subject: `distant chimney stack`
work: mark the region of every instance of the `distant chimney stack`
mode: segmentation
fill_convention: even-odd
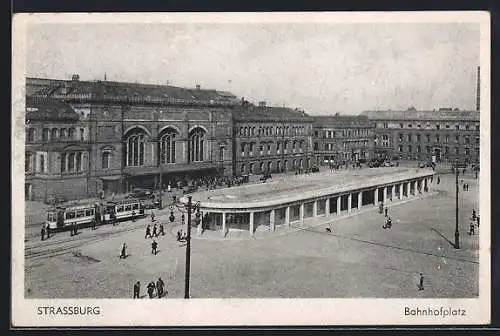
[[[73,74],[72,77],[72,81],[79,81],[79,75],[77,74]]]
[[[261,107],[265,107],[266,105],[266,101],[259,101],[258,106]]]
[[[477,81],[476,98],[476,111],[479,112],[480,112],[480,66],[478,66],[477,69]]]

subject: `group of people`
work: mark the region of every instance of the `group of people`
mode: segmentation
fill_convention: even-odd
[[[49,224],[43,224],[41,228],[41,240],[43,241],[50,238],[51,230]],[[45,237],[46,235],[46,238]]]
[[[468,234],[471,235],[475,235],[475,226],[477,225],[478,230],[479,229],[480,221],[479,216],[476,212],[474,208],[472,211],[471,221],[469,226],[469,230]]]
[[[160,276],[157,281],[151,281],[146,287],[149,298],[151,299],[155,297],[155,290],[156,292],[156,297],[158,298],[162,298],[168,294],[168,291],[166,290],[164,281],[163,281]],[[140,281],[138,281],[134,284],[133,289],[133,298],[136,299],[142,298],[140,296],[140,289],[141,285]]]
[[[386,219],[386,223],[381,227],[384,229],[388,229],[392,228],[392,220],[390,216],[388,216],[388,209],[386,206],[384,209],[384,205],[383,202],[380,202],[379,207],[379,212],[380,214],[384,214]]]
[[[179,242],[182,242],[187,241],[187,232],[183,232],[182,228],[181,230],[177,231],[177,239],[175,239]]]

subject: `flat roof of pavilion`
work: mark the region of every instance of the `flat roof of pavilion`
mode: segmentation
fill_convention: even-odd
[[[357,170],[341,171],[329,171],[317,173],[287,176],[264,183],[250,184],[229,188],[196,192],[191,194],[193,202],[200,201],[202,208],[211,208],[220,209],[265,207],[291,203],[299,201],[357,190],[370,188],[433,175],[434,173],[430,168],[424,168],[382,167],[384,168],[369,168]]]

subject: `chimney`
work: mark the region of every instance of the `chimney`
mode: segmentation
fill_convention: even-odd
[[[478,66],[477,69],[477,81],[476,98],[476,111],[479,112],[480,112],[480,66]]]
[[[201,86],[198,84],[196,84],[196,89],[199,90],[200,90]]]
[[[77,74],[73,74],[72,77],[72,81],[79,81],[79,75]]]
[[[266,105],[266,101],[259,101],[258,106],[261,107],[265,107]]]

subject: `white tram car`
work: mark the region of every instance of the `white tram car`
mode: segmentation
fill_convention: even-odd
[[[138,217],[144,214],[144,207],[141,200],[135,199],[128,199],[123,201],[109,202],[104,205],[98,203],[93,204],[66,206],[59,206],[48,210],[46,224],[52,229],[63,229],[74,225],[79,226],[88,225],[95,221],[97,223],[107,223],[119,220],[131,219],[133,216]]]

